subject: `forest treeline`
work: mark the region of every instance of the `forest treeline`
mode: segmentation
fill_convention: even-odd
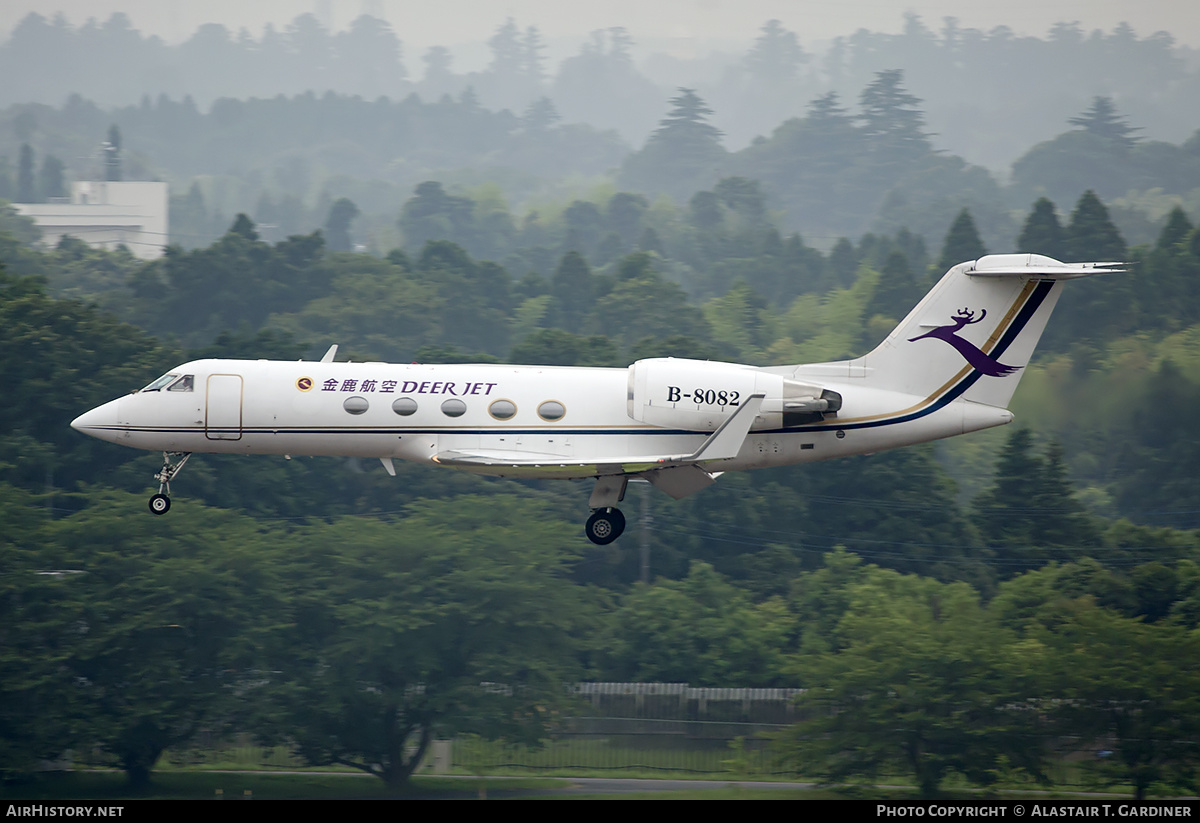
[[[467,732],[532,743],[573,710],[563,684],[575,679],[660,680],[719,686],[798,686],[810,689],[804,723],[777,742],[781,758],[807,777],[911,774],[926,795],[955,774],[977,783],[1041,779],[1061,756],[1105,748],[1088,778],[1145,792],[1185,786],[1195,767],[1196,686],[1190,660],[1198,616],[1196,436],[1188,422],[1200,390],[1193,338],[1200,232],[1178,208],[1154,244],[1128,249],[1099,198],[1088,192],[1064,218],[1048,200],[1035,203],[1024,219],[1019,248],[1081,250],[1136,262],[1132,273],[1074,283],[1051,326],[1063,329],[1026,378],[1042,407],[1027,419],[1038,427],[1001,433],[998,450],[943,451],[929,446],[800,467],[731,475],[686,501],[647,498],[647,519],[616,544],[597,550],[577,532],[584,484],[504,481],[404,464],[395,479],[356,460],[199,457],[178,482],[172,516],[151,519],[142,508],[158,459],[81,437],[67,425],[77,413],[140,385],[189,356],[300,357],[339,341],[352,359],[485,360],[616,366],[662,354],[759,362],[830,359],[872,346],[926,289],[944,260],[970,259],[984,248],[969,211],[957,215],[936,255],[910,234],[844,240],[827,255],[796,241],[762,243],[754,183],[732,177],[713,187],[706,243],[689,243],[699,272],[714,272],[733,248],[741,276],[697,285],[672,279],[669,231],[657,250],[621,247],[605,266],[589,263],[578,231],[546,247],[558,257],[550,276],[514,274],[444,238],[380,256],[328,250],[321,231],[266,243],[243,214],[216,243],[148,262],[67,239],[48,252],[31,245],[27,222],[5,210],[0,241],[0,380],[6,388],[0,439],[0,498],[5,526],[0,579],[0,761],[11,777],[70,747],[91,746],[143,783],[161,751],[236,730],[291,749],[313,764],[347,763],[399,784],[432,738]],[[402,218],[424,226],[465,210],[432,182]],[[639,237],[639,195],[619,192],[598,217],[618,237]],[[638,583],[642,542],[649,549],[651,582]],[[1130,667],[1111,665],[1117,647],[1138,656]],[[915,720],[897,732],[896,713]]]
[[[784,232],[800,231],[824,249],[841,236],[906,229],[933,243],[960,208],[970,207],[987,242],[995,248],[1010,244],[1020,227],[1012,214],[1042,195],[1065,205],[1090,189],[1113,204],[1116,220],[1141,243],[1152,239],[1162,218],[1174,204],[1200,211],[1200,139],[1195,135],[1178,145],[1144,139],[1110,98],[1095,98],[1054,118],[1062,133],[1025,151],[1014,163],[1007,186],[990,172],[937,149],[926,122],[925,103],[910,92],[901,71],[884,71],[846,100],[832,92],[810,101],[806,111],[740,152],[726,151],[707,102],[693,90],[683,88],[661,106],[659,126],[636,152],[611,133],[563,121],[549,102],[522,117],[483,108],[472,95],[428,103],[412,98],[396,103],[332,96],[219,101],[205,114],[189,101],[164,99],[109,111],[75,95],[60,108],[29,103],[0,112],[0,199],[35,202],[66,193],[69,179],[107,179],[109,155],[100,144],[117,129],[124,179],[166,179],[171,182],[170,241],[188,247],[204,246],[221,235],[238,211],[251,215],[273,241],[324,226],[334,201],[349,198],[361,215],[352,229],[353,243],[382,253],[397,244],[420,245],[430,232],[395,225],[396,215],[423,184],[436,179],[450,195],[471,199],[496,236],[491,246],[471,243],[472,252],[493,258],[530,242],[560,207],[567,180],[587,181],[580,202],[603,200],[617,192],[638,193],[661,212],[688,210],[695,194],[731,176],[755,180],[763,197],[761,208]],[[468,217],[462,214],[441,231],[449,238]]]
[[[782,768],[823,781],[910,777],[923,797],[935,797],[951,779],[1011,789],[1046,782],[1068,756],[1089,783],[1137,796],[1192,790],[1198,753],[1197,622],[1200,617],[1200,568],[1192,559],[1114,567],[1104,554],[1011,575],[986,598],[968,584],[897,572],[836,549],[803,571],[764,562],[757,589],[693,560],[683,578],[613,590],[583,583],[591,552],[573,524],[536,494],[495,494],[419,500],[390,516],[266,521],[193,503],[160,520],[141,513],[142,497],[96,488],[76,496],[77,513],[53,519],[40,497],[2,483],[0,507],[6,526],[0,542],[0,775],[16,797],[34,765],[72,750],[126,771],[135,789],[148,782],[160,754],[236,733],[289,749],[313,765],[348,765],[400,786],[433,740],[473,734],[534,745],[580,711],[567,686],[580,679],[803,687],[798,724],[773,742]]]
[[[1041,36],[1018,35],[1005,25],[986,31],[963,27],[948,17],[936,31],[914,13],[905,14],[901,32],[890,34],[861,29],[817,51],[777,20],[746,23],[744,51],[680,57],[639,48],[635,33],[619,27],[591,32],[571,55],[552,66],[539,27],[510,18],[498,24],[486,46],[487,65],[474,72],[457,69],[452,51],[438,44],[418,55],[404,45],[405,32],[366,14],[341,31],[329,31],[311,14],[302,14],[281,29],[234,32],[217,23],[202,26],[187,40],[174,46],[139,32],[124,13],[74,27],[62,17],[30,13],[0,47],[0,74],[10,79],[0,91],[0,107],[34,100],[58,104],[74,93],[108,108],[136,105],[143,97],[193,98],[205,110],[217,99],[333,92],[374,100],[383,96],[398,101],[414,93],[430,103],[471,89],[486,108],[522,113],[543,96],[569,121],[618,131],[628,143],[642,144],[661,115],[663,103],[678,85],[697,89],[719,112],[718,126],[739,149],[805,109],[806,102],[831,91],[851,98],[881,70],[905,70],[919,95],[934,102],[929,119],[944,148],[992,168],[1007,167],[1025,144],[1051,138],[1066,106],[1079,107],[1094,96],[1110,96],[1128,103],[1130,113],[1155,139],[1182,140],[1195,126],[1190,114],[1200,81],[1196,52],[1179,46],[1167,32],[1136,32],[1125,23],[1106,33],[1064,20]],[[1062,88],[1078,96],[1064,101]]]

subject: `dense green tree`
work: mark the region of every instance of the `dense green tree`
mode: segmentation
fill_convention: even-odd
[[[623,260],[618,266],[617,279],[608,293],[598,299],[588,322],[595,332],[613,334],[625,347],[648,337],[663,338],[675,335],[685,335],[703,338],[709,334],[706,322],[698,309],[688,304],[685,292],[675,283],[665,278],[656,268],[656,257],[646,252],[636,252]]]
[[[1195,742],[1200,730],[1200,688],[1195,667],[1179,663],[1193,659],[1200,650],[1195,633],[1169,623],[1150,624],[1113,613],[1084,598],[1048,604],[1029,633],[1047,650],[1046,671],[1058,689],[1053,718],[1060,731],[1112,754],[1087,764],[1087,773],[1100,786],[1132,786],[1135,801],[1143,802],[1151,788],[1160,787],[1169,792],[1196,790],[1196,768],[1200,758]],[[1111,665],[1118,658],[1123,665]]]
[[[874,81],[866,87],[860,95],[861,119],[864,139],[874,154],[884,163],[899,163],[910,161],[927,153],[931,148],[928,137],[924,132],[924,116],[919,108],[920,100],[906,91],[903,86],[904,74],[901,69],[876,72]]]
[[[365,99],[375,99],[395,92],[400,82],[406,78],[407,70],[403,60],[401,44],[386,21],[369,14],[361,14],[350,23],[349,29],[334,35],[332,47],[332,68],[342,76],[344,82],[351,83]]]
[[[682,203],[693,192],[706,187],[717,178],[728,154],[721,144],[721,132],[708,121],[712,111],[692,89],[680,88],[679,95],[671,99],[672,109],[662,121],[641,150],[628,157],[622,167],[619,178],[623,187],[637,191],[666,192]]]
[[[536,26],[528,26],[522,34],[521,43],[521,73],[527,84],[540,85],[545,78],[544,59],[543,52],[545,48],[541,33]]]
[[[903,253],[897,250],[889,253],[881,268],[879,280],[864,311],[864,317],[868,319],[879,315],[892,321],[893,325],[903,319],[922,296],[907,259]]]
[[[617,351],[611,340],[603,335],[584,336],[560,329],[541,329],[532,333],[514,346],[507,359],[512,363],[539,365],[613,367],[621,365]]]
[[[678,581],[662,580],[651,586],[639,585],[623,598],[613,614],[601,651],[600,677],[611,680],[645,682],[684,682],[700,686],[784,686],[780,667],[794,624],[783,603],[777,599],[754,605],[743,591],[725,581],[708,563],[693,562],[685,579]]]
[[[975,504],[979,514],[978,524],[985,539],[990,543],[1006,545],[1026,544],[1030,542],[1030,519],[1027,515],[1031,496],[1026,492],[1039,486],[1042,464],[1034,451],[1032,430],[1022,426],[1014,429],[1009,435],[996,463],[995,476],[991,489]]]
[[[522,118],[522,125],[524,129],[534,132],[544,132],[552,128],[560,122],[562,118],[551,100],[546,97],[540,97],[528,106]]]
[[[1044,781],[1044,754],[1034,728],[1037,715],[1021,706],[1033,693],[1020,674],[1033,663],[1013,647],[1013,637],[993,624],[972,590],[964,584],[946,584],[872,568],[844,592],[846,608],[835,623],[836,652],[805,656],[802,670],[806,690],[797,707],[805,719],[779,738],[779,752],[801,774],[834,784],[861,777],[870,779],[901,773],[912,775],[922,798],[937,797],[945,780],[955,773],[978,785],[993,785],[1004,767],[1022,770]]]
[[[985,255],[986,251],[969,210],[964,208],[959,213],[948,231],[943,243],[942,250],[938,263],[939,272],[944,272],[959,263],[975,260]]]
[[[474,232],[473,203],[470,199],[447,194],[439,182],[428,181],[417,186],[413,197],[405,203],[398,223],[409,250],[421,249],[427,242],[441,240],[463,242],[471,239]]]
[[[1098,339],[1122,335],[1136,328],[1138,300],[1134,290],[1134,278],[1125,273],[1109,277],[1098,277],[1085,288],[1072,290],[1060,300],[1061,308],[1048,337],[1050,341]],[[1081,196],[1065,230],[1066,260],[1074,262],[1097,261],[1123,261],[1129,256],[1125,241],[1111,219],[1107,209],[1093,191],[1089,190]]]
[[[70,584],[83,636],[75,641],[64,664],[76,682],[78,703],[85,704],[83,730],[75,740],[93,742],[116,758],[134,786],[145,785],[163,750],[187,743],[203,728],[219,732],[223,721],[250,717],[235,696],[248,692],[266,669],[262,635],[281,611],[280,590],[270,559],[284,543],[243,518],[193,506],[166,521],[127,517],[130,509],[141,504],[124,494],[94,493],[83,510],[54,524],[47,542],[57,550],[47,558],[57,568],[82,571]]]
[[[245,213],[239,213],[235,219],[229,230],[229,234],[236,235],[249,241],[254,242],[259,240],[260,236],[254,223]]]
[[[764,320],[768,304],[745,280],[737,279],[725,295],[713,298],[704,305],[704,314],[713,332],[713,342],[727,346],[729,357],[741,362],[753,362],[762,358],[762,351],[772,342],[767,336]]]
[[[776,128],[769,139],[757,141],[737,155],[737,170],[740,175],[760,180],[769,195],[787,209],[788,226],[815,233],[844,234],[861,231],[863,212],[874,212],[874,204],[867,204],[861,184],[870,182],[858,176],[855,170],[868,167],[864,134],[840,102],[837,93],[832,92],[810,101],[806,117],[787,120]],[[863,175],[872,178],[877,170],[872,168]]]
[[[16,189],[12,174],[12,166],[8,157],[0,157],[0,200],[10,202],[15,201]]]
[[[619,192],[610,199],[606,207],[606,219],[611,230],[617,234],[625,245],[626,252],[637,239],[642,227],[642,219],[649,205],[645,197],[627,192]]]
[[[1111,219],[1107,209],[1093,191],[1089,190],[1080,197],[1066,228],[1066,243],[1068,256],[1073,261],[1122,261],[1127,253],[1126,244]]]
[[[350,232],[350,224],[360,213],[358,207],[349,198],[340,198],[332,204],[324,226],[326,240],[326,244],[330,251],[350,252],[353,248]]]
[[[7,354],[0,361],[0,384],[8,387],[0,414],[0,473],[6,480],[29,489],[51,492],[56,488],[74,489],[81,482],[99,482],[133,455],[79,435],[68,427],[72,419],[88,409],[147,383],[177,356],[153,341],[145,333],[78,301],[53,299],[38,279],[13,277],[0,269],[0,345]]]
[[[551,279],[551,292],[557,305],[556,323],[563,329],[578,329],[583,320],[591,310],[594,298],[594,288],[591,270],[582,255],[575,251],[570,251],[562,258]]]
[[[383,522],[341,520],[311,529],[290,547],[289,585],[294,592],[277,627],[271,689],[282,731],[294,742],[299,753],[314,765],[342,764],[374,774],[394,788],[405,782],[435,737],[464,732],[531,742],[538,740],[564,699],[563,684],[574,675],[575,634],[586,614],[580,592],[569,580],[573,527],[527,499],[492,498],[430,502],[410,509],[399,528]]]
[[[1011,433],[997,461],[993,485],[975,501],[976,521],[986,543],[997,551],[995,563],[1001,576],[1010,576],[1042,565],[1052,559],[1073,559],[1094,551],[1099,546],[1099,537],[1092,521],[1075,499],[1067,476],[1060,444],[1051,444],[1043,457],[1034,452],[1033,432],[1021,426]]]
[[[3,246],[3,252],[0,256],[0,265],[13,266],[17,258],[27,256],[29,247],[34,246],[41,238],[41,231],[37,226],[33,219],[19,214],[12,206],[5,202],[0,202],[0,246]],[[18,269],[14,267],[11,273],[17,273]]]
[[[1064,230],[1058,218],[1054,204],[1045,197],[1041,197],[1035,203],[1023,226],[1017,242],[1019,251],[1044,255],[1067,263],[1067,250]]]
[[[1145,402],[1138,405],[1122,432],[1113,473],[1114,492],[1122,510],[1133,512],[1184,512],[1200,509],[1200,484],[1196,483],[1195,467],[1200,464],[1200,438],[1192,421],[1192,411],[1200,401],[1200,385],[1187,377],[1170,359],[1162,362],[1148,381],[1143,392]]]
[[[47,155],[44,159],[40,170],[37,188],[43,201],[52,198],[62,198],[68,196],[64,175],[64,165],[58,158],[52,155]]]
[[[593,31],[582,45],[579,53],[562,61],[553,80],[551,95],[567,121],[593,124],[605,128],[616,127],[626,141],[641,141],[653,127],[662,110],[662,93],[659,87],[638,70],[631,51],[634,40],[624,27],[612,27],[608,29]]]
[[[471,351],[484,351],[498,356],[508,349],[508,317],[512,307],[512,279],[504,268],[494,263],[474,261],[462,247],[448,241],[428,242],[415,264],[414,278],[434,288],[441,298],[440,318],[442,335],[441,342],[450,343]]]
[[[81,569],[61,569],[47,550],[43,529],[51,513],[36,496],[7,484],[0,484],[0,519],[5,525],[0,536],[0,781],[31,775],[46,762],[58,759],[81,737],[78,695],[75,682],[66,664],[79,640],[79,599],[73,589]]]
[[[795,473],[792,489],[812,502],[806,516],[798,524],[795,537],[805,541],[807,548],[828,551],[841,544],[882,567],[948,580],[965,580],[985,591],[992,581],[984,553],[980,553],[976,530],[956,500],[956,485],[936,461],[932,448],[917,446],[877,454],[820,463],[787,470]]]
[[[807,56],[801,46],[795,33],[785,29],[779,20],[773,19],[766,22],[760,29],[760,34],[745,59],[746,70],[756,85],[774,88],[797,79],[800,67],[806,62]]]
[[[1155,245],[1156,250],[1163,251],[1171,251],[1176,245],[1184,243],[1194,228],[1185,211],[1179,206],[1175,206],[1169,213]]]
[[[1074,548],[1086,551],[1099,545],[1099,536],[1092,517],[1076,499],[1068,473],[1063,446],[1059,441],[1052,441],[1046,447],[1036,486],[1031,490],[1040,510],[1048,515],[1043,523],[1038,526],[1034,538],[1037,544],[1046,547],[1059,547]]]
[[[1132,135],[1141,129],[1128,126],[1125,118],[1117,114],[1116,108],[1111,97],[1098,96],[1093,99],[1091,107],[1084,113],[1068,119],[1069,124],[1081,127],[1088,132],[1127,149],[1132,147],[1137,139]]]
[[[34,151],[28,143],[23,143],[20,149],[16,193],[16,203],[35,203],[38,199],[35,181],[35,168]]]
[[[835,280],[835,286],[848,287],[853,283],[857,270],[859,260],[852,243],[846,237],[839,237],[830,253],[828,261],[828,267]]]
[[[577,200],[570,204],[564,212],[563,219],[567,230],[565,244],[565,251],[574,251],[582,255],[589,255],[594,251],[604,232],[605,224],[603,214],[597,205],[589,201]]]
[[[436,284],[409,272],[388,260],[379,260],[363,254],[350,257],[336,256],[329,263],[331,281],[324,294],[308,301],[293,313],[274,316],[272,325],[321,350],[334,342],[369,355],[371,359],[385,359],[401,362],[409,361],[421,345],[435,341],[444,341],[442,311],[443,299]]]
[[[725,216],[721,208],[720,199],[714,191],[698,191],[689,199],[688,221],[696,228],[703,232],[712,232],[722,225]]]

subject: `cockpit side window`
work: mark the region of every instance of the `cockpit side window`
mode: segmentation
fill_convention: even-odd
[[[185,374],[169,386],[168,391],[177,392],[189,392],[193,391],[194,383],[194,375],[190,374]]]
[[[176,373],[169,373],[160,377],[142,389],[143,392],[158,391],[171,383],[181,376]]]

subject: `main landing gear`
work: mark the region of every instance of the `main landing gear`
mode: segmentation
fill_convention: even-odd
[[[625,517],[619,509],[612,507],[607,507],[595,510],[587,521],[585,527],[585,533],[592,542],[598,545],[607,545],[615,540],[623,533],[626,523]]]
[[[163,458],[164,462],[162,469],[154,478],[160,482],[159,493],[153,495],[149,500],[149,511],[155,515],[163,515],[169,511],[171,505],[170,496],[170,482],[182,469],[192,453],[170,452],[163,451]],[[171,457],[182,457],[177,463],[172,464]]]
[[[585,534],[596,545],[607,545],[613,542],[623,533],[626,523],[624,515],[615,505],[623,500],[628,484],[628,477],[622,475],[597,477],[595,487],[589,500],[589,505],[593,512],[585,524]]]

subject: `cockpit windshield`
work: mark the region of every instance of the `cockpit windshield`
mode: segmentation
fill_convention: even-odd
[[[194,375],[190,374],[181,375],[177,373],[169,373],[160,377],[141,390],[140,392],[159,391],[166,387],[168,391],[177,392],[192,392],[194,387]]]
[[[141,392],[158,391],[175,381],[180,375],[176,373],[169,373],[160,377],[143,388]]]

